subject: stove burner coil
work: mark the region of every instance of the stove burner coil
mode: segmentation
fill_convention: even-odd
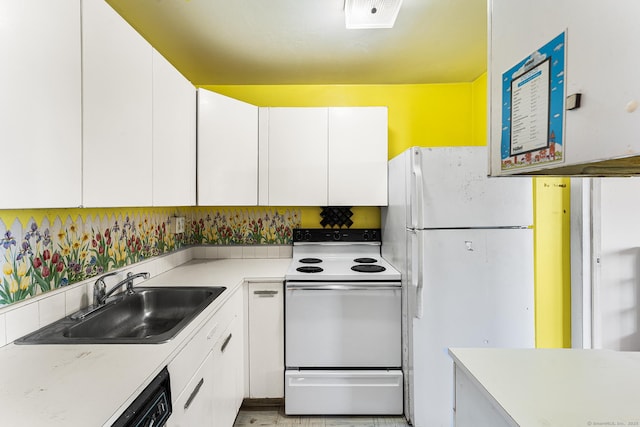
[[[315,266],[304,266],[296,268],[296,271],[304,273],[318,273],[323,271],[323,269],[319,267]]]
[[[312,264],[321,263],[322,261],[321,259],[317,258],[303,258],[299,260],[300,263],[307,264]]]
[[[359,265],[355,265],[351,267],[351,270],[358,272],[369,273],[377,273],[382,272],[386,270],[385,267],[378,265],[366,264],[363,264]]]
[[[377,260],[373,258],[365,257],[363,258],[357,258],[352,261],[359,264],[369,264],[377,262]]]

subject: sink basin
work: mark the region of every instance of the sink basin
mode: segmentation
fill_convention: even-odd
[[[15,341],[16,344],[123,344],[162,343],[170,340],[224,291],[226,287],[135,287],[135,292],[103,307],[79,320],[73,320],[69,316]]]

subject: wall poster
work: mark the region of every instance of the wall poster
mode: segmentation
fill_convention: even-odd
[[[502,127],[501,150],[501,171],[508,171],[548,163],[559,163],[564,161],[563,151],[563,134],[565,87],[564,83],[565,71],[565,49],[566,31],[565,31],[514,66],[502,75]]]

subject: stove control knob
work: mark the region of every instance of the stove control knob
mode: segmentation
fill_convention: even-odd
[[[304,240],[306,241],[310,241],[311,239],[311,235],[310,231],[305,231],[304,236]]]
[[[296,231],[295,233],[294,240],[296,241],[300,241],[302,238],[302,232],[300,231]]]
[[[339,231],[335,231],[333,235],[333,239],[336,241],[337,241],[341,240],[341,236],[342,237],[340,232]]]
[[[362,236],[363,238],[363,240],[369,240],[369,233],[368,231],[364,231]]]

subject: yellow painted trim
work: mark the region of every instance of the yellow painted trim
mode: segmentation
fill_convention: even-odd
[[[58,217],[63,221],[69,217],[75,220],[79,217],[84,221],[88,217],[120,215],[128,215],[132,216],[146,214],[166,214],[167,216],[180,215],[186,215],[190,207],[125,207],[121,208],[101,208],[37,209],[0,210],[0,219],[4,222],[6,227],[11,227],[16,217],[25,228],[34,219],[40,225],[45,217],[52,220]]]
[[[571,347],[571,312],[570,237],[570,178],[534,178],[534,219],[535,289],[534,293],[535,309],[536,347],[545,348]]]

